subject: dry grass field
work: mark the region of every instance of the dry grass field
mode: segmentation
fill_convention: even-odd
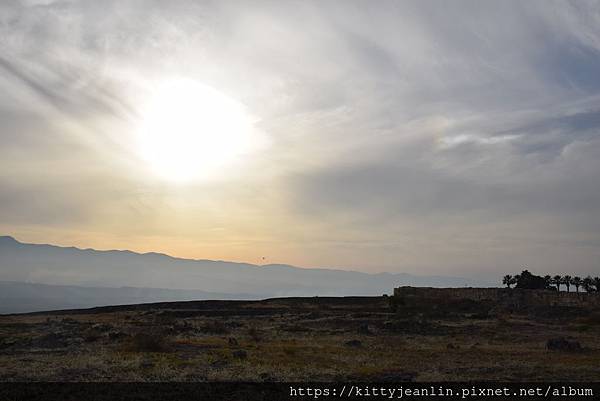
[[[261,301],[200,301],[111,307],[72,311],[0,316],[0,381],[324,381],[347,380],[392,381],[456,381],[479,380],[524,381],[559,380],[584,381],[600,379],[600,311],[553,307],[516,311],[503,311],[488,303],[467,301],[417,307],[392,307],[388,297],[358,297],[336,298],[286,298]],[[547,340],[562,337],[571,343],[577,341],[582,348],[547,350]]]

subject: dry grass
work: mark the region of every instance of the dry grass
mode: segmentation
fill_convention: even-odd
[[[380,379],[434,381],[459,380],[555,381],[596,380],[600,374],[600,325],[597,312],[585,314],[570,321],[535,318],[526,314],[477,319],[456,313],[449,317],[415,317],[415,311],[392,313],[386,300],[382,298],[381,303],[329,305],[325,303],[286,304],[285,300],[261,303],[256,316],[227,309],[222,316],[204,316],[201,310],[183,319],[155,318],[161,314],[128,311],[90,315],[58,316],[25,315],[0,318],[0,380],[101,381],[194,381],[217,380],[283,381],[364,379],[376,381]],[[585,348],[579,353],[552,352],[545,349],[545,341],[558,336],[574,338]],[[165,335],[174,327],[194,327],[181,334]],[[368,323],[371,334],[360,333],[356,328]],[[92,327],[100,323],[111,326],[111,331],[104,331]],[[115,330],[128,335],[110,339],[109,333]],[[361,346],[351,347],[344,344],[351,340],[360,340]],[[50,333],[59,341],[47,341]],[[269,308],[279,308],[270,315]],[[288,305],[290,310],[281,312]]]

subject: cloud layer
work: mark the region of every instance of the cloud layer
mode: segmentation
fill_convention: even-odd
[[[414,2],[263,2],[251,5],[246,2],[144,1],[12,1],[0,4],[0,88],[5,95],[0,101],[0,168],[0,228],[25,239],[75,243],[81,245],[160,250],[185,256],[256,261],[266,255],[273,261],[312,266],[344,266],[365,270],[469,274],[492,278],[525,266],[540,272],[594,273],[600,256],[600,54],[600,6],[595,1]],[[132,137],[139,120],[139,106],[154,84],[171,77],[184,77],[205,83],[244,103],[258,120],[256,127],[269,144],[229,168],[221,178],[177,187],[151,176],[134,152]]]

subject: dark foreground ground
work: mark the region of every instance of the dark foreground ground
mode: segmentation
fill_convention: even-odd
[[[342,380],[395,381],[457,381],[480,380],[524,381],[597,381],[600,377],[600,311],[574,308],[552,307],[515,311],[501,310],[486,302],[462,301],[432,305],[391,307],[388,297],[350,297],[346,298],[290,298],[259,301],[209,301],[151,304],[23,315],[0,316],[0,381],[338,381]],[[548,350],[547,340],[561,338],[574,345]]]

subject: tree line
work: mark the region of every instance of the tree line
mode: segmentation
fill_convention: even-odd
[[[600,292],[600,277],[593,277],[589,276],[582,278],[578,276],[562,275],[553,275],[537,276],[531,273],[526,269],[520,274],[514,275],[504,275],[502,283],[510,289],[513,284],[515,288],[532,289],[547,289],[561,291],[562,285],[569,293],[573,286],[578,293],[581,289],[587,292]]]

